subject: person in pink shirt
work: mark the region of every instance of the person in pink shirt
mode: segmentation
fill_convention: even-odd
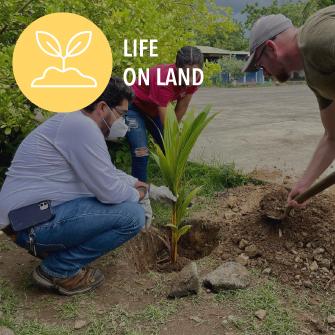
[[[198,48],[190,46],[186,46],[178,50],[175,64],[168,64],[158,65],[149,69],[149,85],[141,84],[137,81],[132,87],[135,97],[127,113],[126,119],[129,129],[126,136],[130,146],[132,157],[132,175],[143,182],[147,181],[147,168],[149,152],[148,148],[147,131],[151,134],[156,142],[162,147],[162,138],[165,117],[169,103],[176,102],[175,109],[176,116],[179,122],[186,112],[193,94],[197,91],[198,86],[192,85],[192,69],[197,68],[202,69],[204,60],[201,52]],[[182,70],[185,74],[189,71],[191,79],[187,85],[185,82],[176,84],[169,81],[167,85],[162,85],[169,77],[172,70],[178,79],[178,71]]]

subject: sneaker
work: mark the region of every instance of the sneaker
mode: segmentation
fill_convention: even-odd
[[[57,290],[59,294],[70,296],[77,294],[83,293],[87,292],[96,288],[102,284],[104,280],[104,276],[102,272],[98,269],[86,268],[82,268],[79,273],[72,277],[66,278],[65,279],[53,277],[47,274],[38,266],[33,273],[33,278],[36,283],[41,287],[49,289],[53,289]]]

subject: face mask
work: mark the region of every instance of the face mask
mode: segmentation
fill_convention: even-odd
[[[114,121],[113,123],[111,127],[110,128],[104,118],[103,120],[108,128],[109,128],[109,133],[106,139],[110,141],[115,139],[116,138],[124,137],[126,134],[128,130],[128,126],[127,126],[123,117],[121,117]]]

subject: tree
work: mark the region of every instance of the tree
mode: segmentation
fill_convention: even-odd
[[[304,21],[310,16],[317,11],[323,8],[333,5],[335,5],[335,0],[308,0],[303,10],[303,13],[302,13]]]
[[[245,64],[245,61],[237,59],[234,57],[223,57],[218,62],[221,67],[221,71],[229,74],[230,81],[236,80],[237,79],[242,76],[243,76],[242,69]]]
[[[278,0],[273,0],[270,6],[260,7],[257,2],[253,4],[248,4],[242,11],[243,14],[247,14],[247,18],[245,23],[245,27],[250,30],[257,19],[263,16],[274,14],[283,14],[292,20],[293,24],[297,26],[303,25],[301,24],[304,22],[302,13],[306,5],[305,2],[301,1],[297,2],[298,3],[287,2],[283,4],[279,4]]]
[[[272,5],[260,7],[257,2],[253,4],[249,4],[243,9],[242,13],[247,15],[247,19],[245,23],[245,27],[250,30],[257,19],[263,16],[273,14],[283,14],[292,20],[293,24],[298,27],[304,24],[308,17],[315,13],[316,11],[331,5],[335,5],[335,0],[315,0],[299,1],[295,3],[290,2],[286,2],[282,4],[279,3],[278,0],[273,0],[271,4]]]
[[[185,45],[195,45],[197,35],[202,34],[214,35],[216,31],[232,31],[234,26],[229,10],[224,16],[216,10],[215,0],[157,0],[153,1],[143,0],[101,0],[97,1],[87,0],[11,0],[0,2],[0,143],[0,168],[8,165],[17,146],[28,132],[38,125],[35,115],[41,111],[24,97],[17,86],[12,73],[11,60],[15,42],[21,33],[27,25],[41,16],[55,12],[72,12],[85,16],[101,28],[106,35],[113,51],[113,73],[121,76],[125,68],[130,67],[137,68],[141,67],[146,68],[158,63],[174,62],[177,49]],[[158,39],[158,58],[150,58],[148,54],[143,57],[133,58],[123,57],[123,40],[142,39]]]

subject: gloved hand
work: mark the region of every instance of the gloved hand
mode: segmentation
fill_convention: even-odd
[[[148,194],[146,194],[146,195],[139,203],[141,204],[145,211],[145,229],[147,229],[151,226],[152,218],[152,210],[149,197],[148,198]]]
[[[149,192],[149,198],[155,200],[169,204],[171,204],[177,201],[177,198],[173,194],[168,187],[164,186],[160,186],[158,187],[152,184],[150,184],[148,194]]]

